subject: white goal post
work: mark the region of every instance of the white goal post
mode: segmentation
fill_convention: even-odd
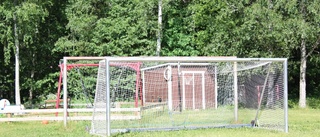
[[[64,57],[64,70],[67,70],[66,64],[71,60],[100,60],[99,71],[97,81],[96,99],[99,95],[103,103],[99,103],[95,102],[94,107],[98,109],[104,108],[103,113],[97,113],[93,112],[93,116],[91,133],[96,134],[109,136],[113,133],[122,132],[145,131],[170,130],[224,127],[251,127],[278,130],[288,132],[288,109],[287,98],[288,94],[287,79],[287,58],[247,58],[225,57]],[[64,103],[67,99],[67,71],[63,71],[63,79]],[[127,116],[135,116],[139,119],[133,119],[113,120],[112,117],[124,117]],[[65,102],[64,106],[64,125],[67,126],[67,104]],[[110,109],[122,109],[131,108],[137,108],[138,111],[120,111],[115,112]],[[131,63],[139,64],[137,69],[129,65]],[[100,128],[94,126],[98,123]]]

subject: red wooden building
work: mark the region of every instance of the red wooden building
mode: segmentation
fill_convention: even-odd
[[[215,108],[217,104],[216,94],[215,77],[215,67],[211,64],[206,63],[198,64],[176,64],[170,63],[172,64],[164,64],[148,68],[142,69],[143,89],[143,99],[144,105],[154,102],[167,102],[169,109],[177,110],[181,107],[183,109],[198,109]]]

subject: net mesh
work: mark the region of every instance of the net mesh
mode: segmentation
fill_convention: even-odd
[[[100,61],[99,63],[99,67],[97,77],[96,91],[95,95],[93,113],[93,117],[91,127],[91,131],[89,131],[93,134],[107,134],[107,121],[108,123],[106,116],[107,98],[106,90],[106,66],[104,61]]]
[[[267,62],[261,61],[239,62],[204,62],[200,63],[188,62],[139,62],[130,61],[126,62],[110,62],[110,120],[110,125],[111,133],[119,132],[138,131],[169,130],[175,130],[187,128],[222,127],[242,127],[240,126],[263,128],[284,131],[285,127],[284,98],[284,78],[283,62]],[[95,134],[107,134],[106,108],[106,96],[105,65],[101,60],[98,75],[91,132]],[[98,111],[102,109],[105,111]]]

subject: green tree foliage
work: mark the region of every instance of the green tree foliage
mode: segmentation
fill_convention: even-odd
[[[194,55],[192,56],[198,55],[198,51],[196,50],[195,46],[192,41],[193,41],[193,32],[192,19],[190,16],[191,12],[189,12],[188,7],[190,6],[190,2],[188,1],[172,0],[173,1],[164,2],[163,7],[163,21],[164,19],[163,26],[163,38],[161,55],[166,56],[185,56]]]
[[[150,55],[154,55],[156,47],[155,43],[156,37],[157,19],[155,15],[157,15],[157,1],[152,1],[148,0],[142,1],[132,1],[112,0],[108,1],[94,0],[90,1],[84,0],[69,0],[65,10],[68,21],[66,27],[68,31],[66,35],[62,37],[55,43],[56,47],[53,51],[56,53],[64,53],[64,55],[75,56],[129,56]],[[74,74],[74,79],[70,79],[69,84],[72,90],[70,93],[79,100],[84,98],[80,83],[77,74]],[[95,81],[90,79],[85,81],[87,88],[90,89],[91,94],[93,94],[95,85],[90,82],[86,82],[87,81]],[[93,70],[88,70],[82,69],[83,73],[87,73]],[[91,77],[96,77],[96,75]]]
[[[232,55],[240,57],[285,57],[289,58],[290,63],[290,82],[290,97],[297,98],[299,81],[300,70],[299,69],[302,45],[302,39],[306,40],[307,60],[313,61],[307,66],[317,66],[319,59],[319,32],[319,10],[318,1],[302,1],[304,0],[288,1],[283,0],[277,1],[245,1],[217,1],[202,0],[195,1],[191,8],[195,11],[193,15],[196,21],[195,26],[195,35],[197,36],[195,41],[199,41],[199,46],[203,46],[200,51],[204,51],[206,55]],[[313,80],[318,80],[317,75],[313,69],[318,67],[313,67],[306,73],[309,78],[309,83],[314,83],[307,86],[308,95],[319,95],[318,87]]]
[[[157,20],[158,16],[158,0],[133,0],[129,1],[117,0],[69,0],[65,1],[47,0],[17,0],[16,7],[11,0],[2,0],[0,7],[0,67],[1,72],[0,79],[1,96],[11,99],[14,95],[14,41],[14,25],[13,16],[16,11],[19,32],[18,39],[20,43],[21,75],[21,94],[23,101],[33,103],[45,98],[48,94],[56,92],[59,72],[58,61],[64,56],[156,56],[156,46],[158,26]],[[306,95],[310,97],[320,96],[320,87],[318,74],[320,65],[319,47],[320,39],[320,0],[276,0],[230,0],[226,1],[220,0],[162,0],[162,33],[161,56],[226,56],[249,57],[282,57],[289,58],[289,98],[299,98],[300,66],[305,62],[308,67],[306,73],[307,91]],[[83,93],[79,84],[77,73],[72,72],[75,78],[73,82],[75,97]],[[88,74],[96,70],[90,69],[82,69],[84,75],[94,77]],[[93,79],[84,80],[88,86],[94,87]],[[306,51],[306,55],[301,54],[304,48]],[[40,97],[37,101],[35,96]],[[305,60],[300,60],[305,56]]]
[[[194,1],[192,5],[189,9],[191,12],[193,32],[194,34],[193,38],[193,42],[196,48],[200,53],[200,55],[211,56],[237,56],[237,48],[240,44],[239,45],[239,40],[235,37],[238,33],[234,30],[240,22],[237,16],[241,18],[241,14],[232,7],[233,6],[229,7],[228,3],[224,1],[216,0],[210,1],[212,0],[202,0],[198,1]]]
[[[6,95],[8,94],[11,96],[3,96],[11,100],[14,96],[14,84],[14,59],[13,54],[15,51],[14,42],[15,38],[13,32],[13,28],[14,24],[13,19],[13,14],[16,13],[18,32],[18,38],[20,50],[20,63],[22,67],[20,67],[20,81],[22,82],[21,89],[22,102],[29,101],[31,104],[31,100],[35,99],[33,102],[40,98],[32,98],[36,96],[38,97],[50,89],[50,86],[45,86],[41,83],[45,81],[50,81],[49,73],[53,71],[51,66],[57,57],[51,55],[53,44],[56,40],[57,36],[61,37],[61,26],[59,21],[53,19],[58,19],[57,14],[60,13],[59,16],[63,17],[59,10],[54,10],[55,6],[60,6],[64,3],[53,1],[36,1],[30,0],[26,1],[17,1],[16,7],[12,1],[4,1],[1,3],[0,10],[1,24],[1,44],[4,55],[1,65],[4,65],[4,68],[8,68],[1,74],[6,77],[4,81],[5,85],[1,92]],[[60,21],[64,20],[59,17]],[[55,13],[55,15],[49,13]]]
[[[66,28],[70,31],[65,37],[60,38],[56,45],[55,51],[60,52],[64,52],[69,55],[85,56],[83,55],[92,56],[126,56],[149,55],[153,55],[155,46],[155,36],[157,24],[156,23],[156,1],[125,1],[117,0],[103,1],[95,0],[91,1],[83,0],[70,0],[66,10],[66,14],[69,21]]]

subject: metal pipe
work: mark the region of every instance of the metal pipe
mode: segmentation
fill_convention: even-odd
[[[288,100],[288,80],[287,65],[287,59],[283,62],[284,76],[283,80],[284,82],[284,122],[285,126],[284,130],[287,134],[288,132],[288,102],[287,104]]]
[[[67,90],[67,59],[65,56],[63,59],[63,71],[64,69],[63,74],[63,93],[64,91],[63,98],[64,102],[63,106],[64,112],[62,113],[64,113],[63,117],[64,121],[64,125],[66,128],[67,124],[67,103],[68,105],[67,98],[68,93]]]
[[[238,120],[238,84],[237,69],[237,62],[234,62],[234,121],[237,122]]]
[[[108,57],[63,57],[66,58],[68,60],[103,60]]]
[[[105,60],[106,71],[105,69],[106,73],[105,71],[106,77],[106,93],[105,91],[106,95],[106,119],[107,125],[106,123],[107,136],[111,136],[110,130],[111,132],[110,125],[110,76],[109,69],[110,69],[109,65],[109,61],[106,57],[105,59]]]
[[[140,62],[149,61],[161,61],[166,62],[179,61],[198,62],[235,62],[254,61],[269,61],[278,62],[282,62],[286,60],[285,58],[245,58],[227,57],[108,57],[108,58],[111,62],[115,61],[119,62],[132,61],[136,62],[137,61],[142,61]]]
[[[215,65],[214,75],[216,75],[214,77],[215,81],[214,79],[215,85],[214,84],[215,88],[214,86],[215,98],[215,109],[217,109],[218,105],[218,99],[217,101],[218,97],[218,79],[217,81],[218,77],[217,74],[218,76],[217,71],[218,73],[217,69],[217,66]]]

